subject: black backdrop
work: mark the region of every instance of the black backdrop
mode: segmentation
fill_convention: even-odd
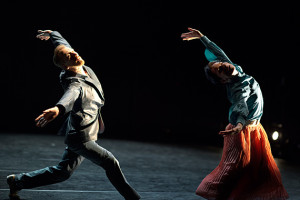
[[[63,93],[58,78],[60,70],[52,64],[53,47],[50,41],[41,41],[35,38],[38,29],[49,29],[59,31],[83,58],[88,66],[92,67],[98,76],[104,89],[106,104],[102,112],[107,127],[104,137],[129,138],[148,140],[153,139],[171,141],[175,140],[186,141],[221,141],[216,132],[226,126],[229,105],[224,88],[211,85],[204,77],[203,68],[206,62],[203,52],[204,48],[200,41],[183,42],[180,37],[181,32],[187,32],[187,27],[192,27],[200,30],[223,49],[232,61],[241,65],[245,72],[255,77],[260,84],[265,98],[265,111],[262,120],[263,124],[278,122],[283,123],[294,132],[298,131],[294,125],[298,120],[299,105],[297,98],[298,82],[299,28],[299,14],[294,6],[287,3],[264,5],[243,2],[235,4],[212,2],[169,2],[140,0],[142,1],[102,2],[93,4],[83,3],[57,4],[53,2],[30,6],[26,4],[8,5],[2,8],[1,44],[2,48],[1,109],[1,132],[20,132],[55,133],[64,119],[58,119],[43,129],[35,128],[34,120],[45,108],[53,107]]]

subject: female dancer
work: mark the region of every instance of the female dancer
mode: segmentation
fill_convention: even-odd
[[[224,131],[219,132],[224,138],[224,142],[222,158],[218,166],[208,175],[203,180],[197,189],[196,194],[210,200],[271,200],[283,200],[288,198],[288,194],[282,184],[281,175],[272,155],[267,135],[264,129],[260,123],[260,119],[263,113],[263,99],[260,87],[254,78],[244,73],[241,67],[233,63],[219,47],[196,29],[188,28],[189,32],[181,34],[182,40],[187,40],[200,39],[205,46],[205,56],[209,62],[205,69],[205,74],[209,81],[215,84],[223,84],[226,86],[228,99],[232,105],[229,110],[229,123]]]

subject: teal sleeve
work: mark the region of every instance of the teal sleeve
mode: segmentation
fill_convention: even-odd
[[[247,117],[249,113],[249,112],[246,101],[242,99],[242,100],[239,101],[232,105],[231,110],[230,108],[229,120],[231,124],[236,125],[239,123],[245,125]]]
[[[225,62],[232,63],[230,59],[227,56],[224,51],[213,42],[209,40],[206,36],[204,36],[200,38],[200,40],[204,45],[206,48],[205,52],[205,56],[206,58],[209,62],[218,60],[219,61]]]
[[[236,88],[236,91],[234,88],[232,91],[233,93],[229,99],[232,104],[229,111],[229,120],[231,124],[236,125],[237,123],[241,123],[244,125],[246,121],[249,114],[249,110],[247,102],[249,98],[251,90],[249,85],[248,85],[246,81],[243,83],[246,85],[240,85],[242,86]]]

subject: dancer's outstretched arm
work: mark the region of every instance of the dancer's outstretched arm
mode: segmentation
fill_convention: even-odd
[[[79,94],[79,90],[78,83],[76,82],[72,82],[74,83],[69,84],[63,96],[58,103],[54,107],[44,110],[42,114],[40,114],[35,120],[37,128],[38,127],[42,127],[46,126],[49,122],[53,121],[58,115],[68,113],[70,110]],[[51,40],[56,48],[59,45],[63,45],[69,48],[72,48],[68,42],[63,38],[59,32],[50,30],[38,30],[39,34],[36,37],[41,40],[47,40],[51,39]]]
[[[39,33],[36,37],[42,40],[47,40],[51,39],[52,42],[55,48],[56,47],[59,45],[63,45],[69,48],[73,49],[69,43],[68,43],[66,39],[63,38],[61,34],[57,31],[47,30],[38,30]]]
[[[66,89],[64,94],[59,101],[54,107],[44,110],[42,114],[38,116],[35,120],[37,128],[38,127],[42,127],[46,126],[49,122],[53,121],[58,115],[62,115],[66,114],[70,112],[73,106],[81,91],[79,82],[75,81],[74,81],[70,83]]]
[[[191,32],[183,33],[181,36],[182,39],[186,41],[197,39],[200,39],[210,53],[213,54],[217,61],[226,62],[233,64],[229,58],[227,56],[224,51],[213,42],[211,41],[198,30],[197,29],[189,28],[187,29]],[[209,61],[211,61],[210,59]]]

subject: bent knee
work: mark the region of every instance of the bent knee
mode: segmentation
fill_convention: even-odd
[[[66,180],[70,178],[72,174],[72,171],[70,171],[67,169],[62,168],[58,167],[54,167],[57,169],[58,169],[56,173],[55,172],[56,176],[56,179],[60,181],[62,181]]]
[[[119,166],[119,162],[114,156],[111,152],[108,152],[108,155],[104,161],[102,165],[103,165],[104,168],[109,168],[116,167],[116,166],[118,167]]]
[[[71,173],[70,173],[66,171],[62,172],[61,171],[58,175],[57,180],[61,182],[66,180],[70,178],[71,177]]]

